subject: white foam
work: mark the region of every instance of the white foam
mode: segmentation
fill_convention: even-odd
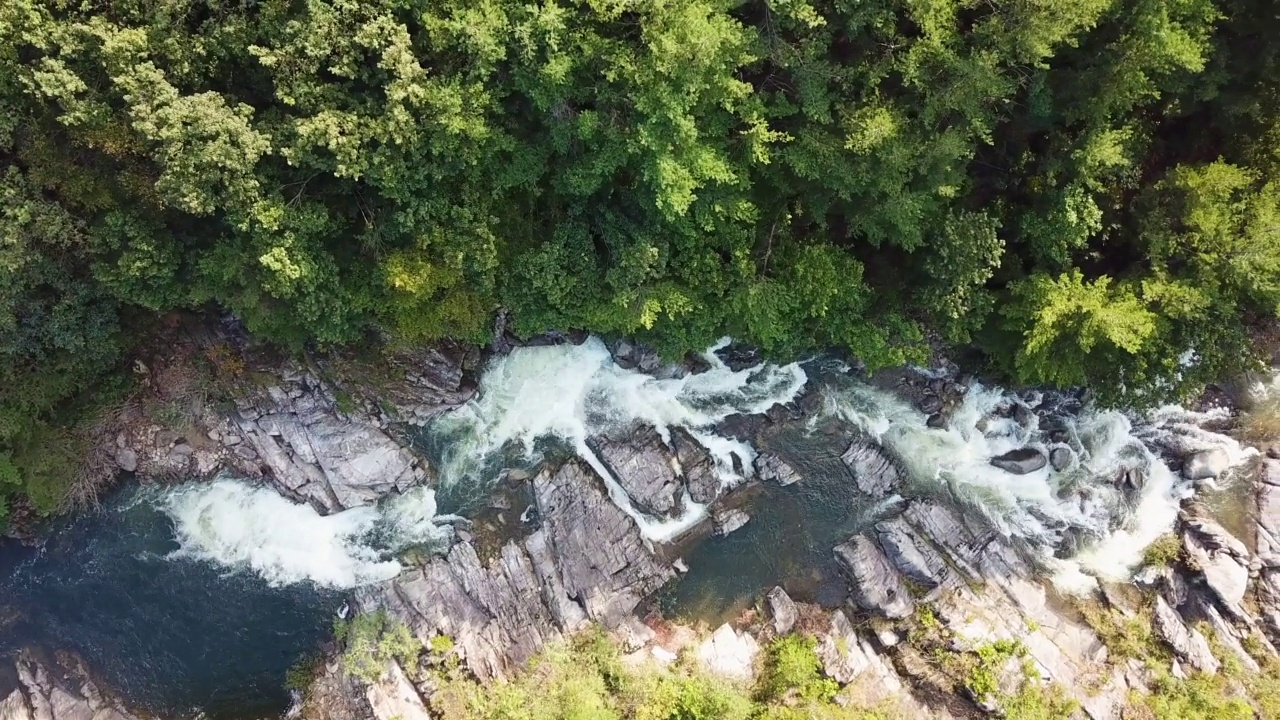
[[[493,361],[482,376],[478,396],[465,406],[435,421],[430,431],[449,439],[439,471],[443,484],[468,483],[483,490],[496,481],[493,459],[506,448],[519,447],[530,462],[537,461],[537,441],[553,437],[561,440],[585,460],[605,481],[612,499],[637,522],[646,539],[668,540],[698,523],[706,508],[686,500],[683,516],[656,519],[639,512],[587,445],[587,438],[641,423],[651,425],[668,442],[671,427],[688,428],[713,454],[722,483],[731,484],[741,480],[733,459],[749,474],[755,452],[745,443],[713,435],[708,428],[733,413],[762,413],[774,404],[793,400],[808,380],[798,363],[785,366],[764,365],[733,372],[713,352],[729,342],[723,340],[703,355],[711,369],[680,378],[661,379],[616,365],[604,343],[594,337],[581,344],[519,348]]]
[[[191,484],[163,492],[155,504],[172,519],[179,547],[170,557],[201,559],[232,570],[250,569],[275,586],[307,581],[326,587],[349,588],[394,577],[402,568],[389,554],[410,544],[446,538],[450,531],[432,522],[436,505],[429,489],[422,488],[391,503],[384,510],[365,506],[323,516],[308,505],[291,502],[272,489],[225,478],[206,483]]]
[[[1193,491],[1190,484],[1167,466],[1150,446],[1174,446],[1184,452],[1217,447],[1226,450],[1233,466],[1244,462],[1253,452],[1229,438],[1199,427],[1214,417],[1171,406],[1154,411],[1137,423],[1121,412],[1086,410],[1077,416],[1063,418],[1077,461],[1059,473],[1049,467],[1024,475],[1015,475],[990,465],[991,458],[1020,447],[1032,447],[1046,453],[1056,445],[1043,435],[1034,414],[1026,428],[1013,419],[992,415],[997,408],[1021,401],[999,389],[975,384],[952,414],[947,429],[928,428],[926,416],[896,396],[859,383],[828,393],[825,412],[844,418],[893,451],[905,466],[916,493],[947,487],[955,498],[979,511],[1004,535],[1022,538],[1043,551],[1045,565],[1053,569],[1056,583],[1067,592],[1096,586],[1096,577],[1126,581],[1140,562],[1144,549],[1173,526],[1181,501]],[[1056,560],[1051,553],[1072,530],[1092,539],[1069,561]],[[1128,498],[1117,480],[1127,471],[1138,473],[1146,480],[1136,497]]]

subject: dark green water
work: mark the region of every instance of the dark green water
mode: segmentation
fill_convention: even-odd
[[[851,430],[841,422],[827,421],[811,431],[801,426],[786,427],[760,438],[759,450],[776,453],[800,473],[801,481],[785,487],[772,482],[759,483],[743,506],[752,518],[745,526],[725,537],[710,537],[682,555],[690,571],[659,593],[658,605],[665,615],[716,624],[730,620],[749,607],[773,586],[781,585],[796,599],[831,606],[840,604],[849,590],[835,563],[832,548],[876,520],[882,506],[859,492],[851,472],[839,458],[851,438]]]
[[[169,518],[139,497],[139,488],[130,486],[113,495],[99,513],[60,522],[38,550],[9,542],[0,544],[0,656],[24,647],[73,650],[84,658],[94,672],[131,705],[167,717],[187,717],[202,711],[209,717],[227,720],[280,715],[290,703],[284,686],[286,670],[302,656],[317,651],[330,634],[334,614],[344,602],[341,594],[304,583],[274,588],[250,571],[228,572],[201,561],[166,558],[177,547]]]

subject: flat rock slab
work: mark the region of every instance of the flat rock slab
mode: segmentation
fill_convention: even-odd
[[[677,475],[674,459],[655,429],[647,425],[636,427],[618,437],[595,437],[588,440],[588,444],[618,483],[626,492],[636,507],[646,513],[657,516],[671,515],[676,509],[682,485]]]

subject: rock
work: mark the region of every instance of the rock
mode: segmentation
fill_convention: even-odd
[[[761,478],[767,481],[773,481],[783,486],[791,485],[801,479],[799,473],[782,459],[772,453],[764,452],[759,455],[757,459],[758,470]]]
[[[171,454],[177,456],[191,456],[195,451],[191,445],[184,443],[180,443],[172,447]]]
[[[1013,413],[1013,417],[1018,424],[1024,427],[1029,427],[1035,419],[1035,416],[1031,409],[1023,404],[1019,403],[1014,406]]]
[[[1071,466],[1075,458],[1074,452],[1069,447],[1059,446],[1052,449],[1049,454],[1049,462],[1055,471],[1060,472]]]
[[[918,404],[919,410],[927,415],[939,413],[943,409],[944,401],[937,395],[932,394],[922,397]]]
[[[1154,628],[1161,639],[1165,641],[1177,656],[1199,671],[1211,674],[1217,673],[1221,664],[1213,655],[1207,639],[1197,630],[1188,628],[1174,609],[1170,607],[1163,597],[1157,596],[1154,611]]]
[[[901,517],[879,523],[875,527],[882,550],[896,569],[913,582],[927,589],[932,589],[938,586],[942,580],[934,571],[940,560],[927,558],[916,541],[915,534]]]
[[[1188,559],[1204,576],[1206,583],[1230,614],[1239,616],[1243,613],[1239,604],[1243,600],[1249,580],[1249,554],[1245,546],[1217,523],[1207,518],[1189,516],[1184,513],[1182,538]]]
[[[554,471],[546,468],[532,479],[534,499],[542,524],[521,542],[510,541],[485,565],[469,542],[457,543],[447,555],[381,584],[358,590],[359,605],[366,610],[382,608],[404,621],[424,643],[438,633],[452,636],[468,669],[481,679],[503,677],[534,655],[545,643],[581,628],[589,619],[615,628],[626,620],[637,605],[675,574],[651,554],[632,519],[610,501],[599,478],[575,460]]]
[[[638,651],[653,641],[656,636],[656,632],[638,618],[631,616],[626,619],[615,631],[625,652],[629,653]]]
[[[852,470],[855,482],[861,491],[873,497],[883,497],[897,488],[901,476],[895,463],[891,460],[886,451],[868,439],[860,438],[854,440],[841,456],[841,460]]]
[[[745,511],[736,508],[723,511],[716,514],[715,521],[717,534],[721,536],[726,536],[742,527],[749,521],[750,517]]]
[[[767,603],[775,632],[780,636],[789,633],[794,626],[798,618],[798,609],[795,603],[782,587],[775,586],[766,596]]]
[[[866,536],[856,535],[847,542],[836,547],[834,551],[837,560],[853,582],[853,599],[865,610],[876,612],[890,619],[903,618],[914,612],[915,604],[908,593],[902,577],[889,561],[876,543]]]
[[[138,455],[134,450],[127,448],[121,448],[116,451],[115,457],[117,464],[123,472],[136,472],[138,465]]]
[[[365,695],[375,720],[432,720],[422,698],[404,673],[399,663],[394,660],[388,664],[388,671],[379,681],[368,686]]]
[[[15,662],[16,686],[6,685],[0,689],[9,693],[0,698],[0,720],[137,720],[121,704],[104,694],[91,680],[82,662],[78,658],[60,657],[57,665],[47,667],[30,652],[20,652]],[[4,680],[7,673],[0,673],[0,681]]]
[[[612,350],[614,361],[621,368],[630,370],[634,369],[644,373],[653,373],[662,366],[661,356],[655,351],[647,346],[623,339],[614,343]]]
[[[258,459],[258,454],[253,449],[247,445],[237,445],[234,450],[235,455],[247,461],[252,461]]]
[[[1201,480],[1215,478],[1230,467],[1230,458],[1227,452],[1221,448],[1215,448],[1196,452],[1185,459],[1182,468],[1182,475],[1189,480]]]
[[[719,627],[710,637],[698,646],[696,655],[709,672],[726,677],[741,680],[748,680],[752,678],[755,658],[759,651],[759,644],[749,633],[737,633],[728,623]]]
[[[757,366],[762,362],[758,349],[734,343],[726,347],[716,350],[715,354],[732,372],[739,372]]]
[[[673,466],[673,459],[656,430],[649,425],[635,426],[617,437],[596,437],[588,439],[588,444],[597,455],[613,477],[626,492],[636,507],[651,515],[664,516],[672,513],[675,509],[681,486]]]
[[[837,682],[846,685],[865,675],[870,677],[862,686],[880,695],[866,698],[873,701],[891,698],[904,689],[900,678],[897,674],[872,647],[869,642],[859,636],[843,611],[837,610],[832,615],[828,630],[820,637],[817,652],[825,674]]]
[[[930,415],[926,420],[926,426],[935,429],[944,429],[946,426],[946,421],[944,417],[941,413],[936,412]]]
[[[1040,451],[1033,448],[1025,447],[1016,449],[990,459],[990,464],[1012,474],[1022,475],[1038,471],[1046,466],[1047,462],[1045,457]]]
[[[721,491],[721,481],[713,459],[708,450],[683,428],[678,427],[671,430],[671,442],[674,447],[678,463],[685,480],[685,484],[693,501],[702,504],[709,504],[717,498]]]

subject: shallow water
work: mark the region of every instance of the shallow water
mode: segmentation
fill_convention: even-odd
[[[87,661],[91,670],[132,705],[166,717],[189,717],[201,711],[213,718],[239,719],[279,715],[290,701],[284,686],[286,672],[299,658],[319,650],[331,632],[333,616],[343,603],[341,593],[305,583],[274,585],[252,571],[232,571],[201,560],[168,557],[179,547],[171,520],[133,484],[112,495],[99,513],[60,522],[39,550],[12,543],[0,544],[0,656],[24,647],[75,651]]]

